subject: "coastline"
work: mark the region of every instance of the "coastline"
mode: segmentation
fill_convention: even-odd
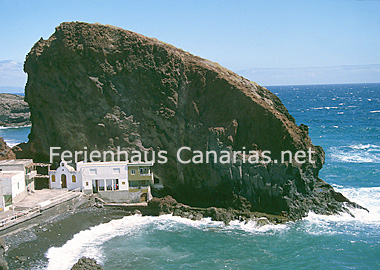
[[[55,206],[48,211],[44,212],[43,216],[34,218],[19,224],[10,229],[6,229],[0,232],[1,237],[4,239],[6,245],[5,260],[7,261],[9,269],[32,269],[47,265],[48,261],[45,255],[49,248],[62,246],[76,234],[95,226],[135,214],[141,214],[144,216],[158,216],[166,214],[171,214],[193,220],[199,220],[203,218],[209,217],[214,221],[222,221],[226,224],[233,220],[245,221],[252,220],[256,221],[258,226],[262,226],[270,224],[279,224],[287,221],[278,216],[274,216],[262,213],[253,212],[211,207],[207,208],[197,208],[188,206],[177,202],[169,196],[162,198],[154,198],[148,206],[143,207],[139,206],[115,205],[102,205],[95,197],[85,197]]]
[[[26,269],[30,269],[33,267],[42,266],[47,263],[47,259],[45,255],[49,248],[53,247],[62,246],[76,234],[91,227],[116,219],[120,219],[129,214],[131,214],[123,210],[98,208],[91,206],[67,212],[52,216],[45,221],[38,224],[29,225],[25,223],[19,229],[12,233],[3,237],[7,246],[7,250],[5,254],[5,258],[8,264],[9,269],[15,269],[19,268]]]
[[[32,127],[32,124],[19,124],[11,123],[9,124],[3,123],[0,125],[0,129],[16,128],[21,128]]]

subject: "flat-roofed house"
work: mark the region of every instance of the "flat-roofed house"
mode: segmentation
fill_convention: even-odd
[[[26,197],[27,193],[26,185],[25,180],[25,175],[23,171],[1,171],[0,174],[0,212],[9,210],[9,206],[20,201]]]
[[[152,165],[153,167],[153,163],[129,163],[128,166],[128,188],[130,192],[137,192],[141,189],[143,193],[141,199],[140,197],[140,201],[147,201],[151,199],[150,190],[151,186],[155,185],[154,184],[154,178],[153,173],[151,170]],[[148,189],[149,187],[149,191],[148,193]]]
[[[151,191],[151,187],[153,184],[153,173],[151,172],[152,162],[133,163],[125,161],[118,162],[78,162],[77,165],[78,178],[81,179],[83,191],[85,193],[98,193],[100,197],[108,201],[117,202],[141,202],[150,200],[152,198]]]
[[[10,160],[4,160],[0,161],[0,171],[19,171],[23,172],[25,177],[24,177],[26,189],[27,191],[31,191],[34,190],[34,179],[37,174],[36,170],[35,169],[34,163],[32,159],[14,159]]]
[[[101,198],[110,202],[144,202],[152,199],[151,191],[151,187],[154,183],[153,173],[151,169],[153,162],[148,162],[134,163],[126,161],[104,162],[80,162],[76,163],[76,170],[64,161],[61,161],[60,166],[55,170],[50,170],[50,187],[59,189],[66,188],[69,190],[80,188],[86,194],[98,193]]]

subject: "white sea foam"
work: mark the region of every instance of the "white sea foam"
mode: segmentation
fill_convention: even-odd
[[[251,220],[247,222],[235,220],[230,222],[226,229],[230,230],[233,229],[242,230],[246,232],[258,234],[256,233],[275,233],[283,231],[289,229],[289,227],[285,224],[279,224],[275,225],[275,224],[260,225],[257,221]]]
[[[344,213],[337,215],[321,215],[310,212],[307,217],[303,219],[304,223],[302,228],[311,234],[340,234],[347,233],[351,234],[356,232],[358,230],[363,230],[365,231],[369,228],[374,229],[380,229],[380,187],[360,188],[344,188],[335,186],[335,189],[351,200],[368,209],[369,212],[365,211],[367,210],[351,208],[350,211],[353,215],[348,213]]]
[[[4,140],[9,147],[11,148],[17,145],[18,144],[22,143],[20,142],[15,140],[11,140],[5,139]]]
[[[133,231],[150,222],[149,218],[143,218],[140,216],[135,215],[122,218],[123,219],[113,220],[107,223],[92,227],[88,229],[75,234],[72,239],[68,241],[61,247],[53,247],[48,250],[46,256],[49,260],[47,269],[52,270],[70,269],[77,261],[80,257],[85,256],[96,259],[100,264],[103,260],[100,245],[105,242],[117,236],[130,234]]]
[[[337,109],[339,108],[334,106],[334,107],[325,106],[327,107],[317,107],[312,109],[316,110],[320,110],[327,109],[328,110],[333,109]]]
[[[340,161],[354,163],[380,163],[380,146],[372,144],[352,144],[354,145],[335,147],[331,147],[329,150],[331,158]]]
[[[31,125],[24,125],[22,126],[0,126],[0,129],[14,129],[25,128],[33,126]]]
[[[94,258],[98,263],[103,263],[104,259],[101,246],[107,241],[118,236],[131,235],[142,229],[149,224],[153,224],[156,230],[164,230],[169,231],[178,229],[180,224],[190,227],[202,230],[216,230],[221,232],[235,230],[240,230],[252,233],[260,233],[275,232],[286,229],[287,225],[273,225],[271,224],[260,226],[254,221],[247,222],[233,221],[227,226],[222,222],[213,221],[209,218],[204,218],[198,221],[188,219],[176,216],[168,215],[163,215],[158,217],[135,215],[133,216],[127,216],[121,219],[111,221],[107,223],[92,227],[86,230],[80,232],[75,235],[61,247],[51,247],[46,254],[48,261],[48,265],[46,269],[51,270],[62,270],[69,269],[83,256]]]
[[[372,229],[377,226],[380,230],[380,187],[364,188],[345,188],[335,185],[335,188],[351,200],[367,208],[371,212],[359,209],[350,209],[354,216],[347,213],[329,216],[316,214],[311,212],[302,222],[275,225],[271,224],[261,226],[255,221],[244,222],[238,221],[231,221],[229,225],[225,226],[222,222],[213,221],[209,218],[205,218],[199,221],[195,221],[171,215],[164,215],[157,217],[136,215],[129,216],[90,228],[75,235],[61,247],[51,247],[46,254],[49,261],[46,269],[51,270],[70,269],[80,257],[85,256],[96,259],[99,263],[103,263],[105,259],[103,254],[102,245],[107,241],[117,236],[132,235],[144,229],[145,226],[153,225],[155,230],[173,231],[179,229],[182,225],[200,230],[222,232],[241,231],[252,234],[272,234],[286,232],[293,228],[304,231],[310,234],[334,234],[355,233],[355,230],[365,230],[369,225]]]

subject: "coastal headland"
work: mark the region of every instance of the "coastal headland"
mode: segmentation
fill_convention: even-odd
[[[318,177],[324,161],[324,150],[312,144],[306,125],[298,125],[278,97],[265,88],[234,73],[218,64],[196,56],[158,40],[112,26],[77,22],[67,22],[58,26],[54,34],[47,40],[40,39],[33,47],[27,56],[23,69],[29,74],[24,96],[31,110],[32,128],[28,143],[21,145],[16,153],[17,157],[33,158],[37,161],[48,161],[50,147],[57,147],[74,152],[85,147],[90,150],[116,150],[119,145],[126,152],[166,149],[168,162],[154,165],[155,176],[163,183],[166,193],[181,203],[195,207],[211,207],[234,208],[236,198],[248,200],[251,211],[277,215],[284,214],[291,220],[303,218],[310,211],[322,214],[332,214],[350,210],[348,206],[357,206]],[[184,146],[201,151],[230,152],[242,150],[262,152],[270,151],[274,159],[280,159],[282,151],[298,152],[311,150],[313,163],[291,163],[247,164],[242,162],[226,163],[181,164],[175,159],[177,150]]]

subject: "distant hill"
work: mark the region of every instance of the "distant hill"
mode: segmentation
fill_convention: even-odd
[[[31,124],[30,117],[30,113],[28,104],[24,100],[24,96],[13,94],[6,94],[2,93],[0,96],[0,126],[18,126],[27,125]]]
[[[25,95],[24,92],[24,87],[20,87],[6,86],[0,86],[0,93],[10,93],[24,96]]]

